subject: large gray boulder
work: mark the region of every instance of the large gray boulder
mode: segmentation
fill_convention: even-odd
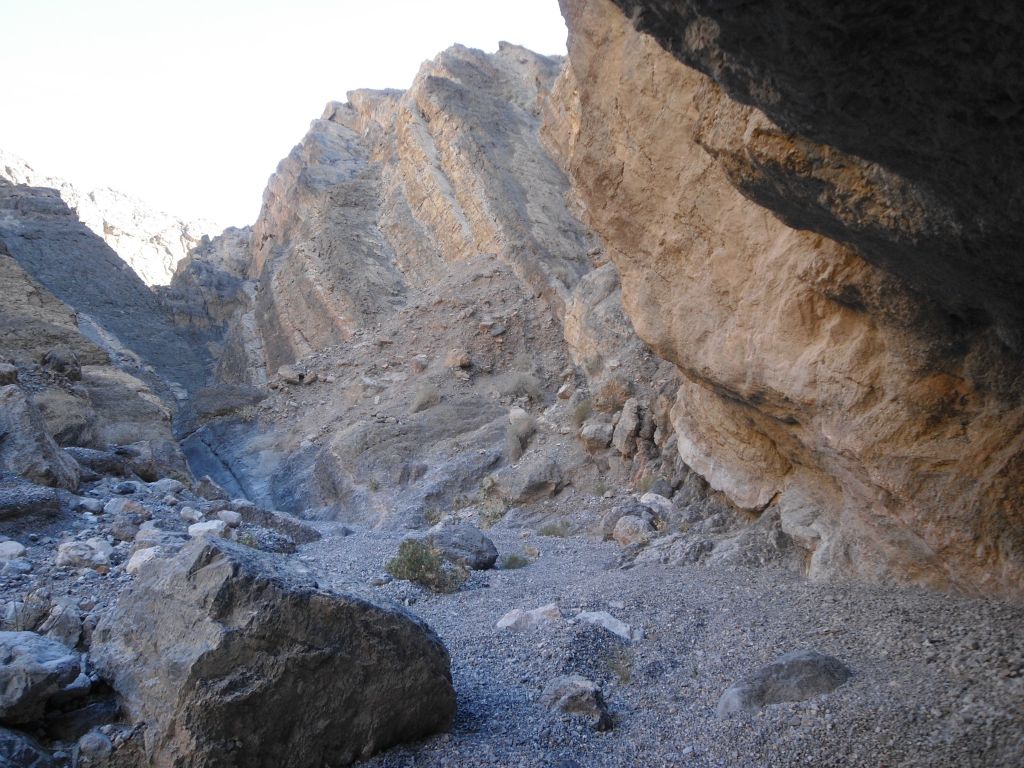
[[[29,401],[18,385],[0,386],[0,470],[17,474],[34,483],[73,490],[79,485],[79,470],[75,460],[61,450],[46,431],[42,417]]]
[[[476,570],[485,570],[493,567],[498,557],[498,553],[493,541],[473,525],[450,520],[445,520],[432,527],[422,536],[413,536],[439,551],[447,560],[463,564],[467,567]]]
[[[785,654],[734,683],[722,694],[717,706],[717,716],[724,719],[736,713],[755,712],[768,705],[784,702],[801,701],[834,690],[848,680],[852,673],[839,659],[810,650],[803,650]]]
[[[249,768],[289,768],[347,764],[395,744],[447,729],[456,708],[448,653],[440,640],[423,622],[399,608],[324,590],[280,556],[268,554],[222,539],[204,537],[191,542],[173,558],[152,560],[94,632],[92,654],[97,667],[114,687],[128,716],[144,725],[146,751],[150,765],[198,768],[243,764]]]
[[[23,631],[0,632],[0,722],[15,724],[31,722],[42,717],[48,700],[75,680],[80,673],[80,656],[61,643],[33,632]]]

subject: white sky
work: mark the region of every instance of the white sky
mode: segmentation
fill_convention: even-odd
[[[22,157],[38,171],[66,179],[84,187],[108,186],[140,197],[158,209],[187,218],[204,217],[220,227],[254,222],[267,178],[330,100],[344,100],[346,92],[357,88],[408,87],[422,62],[456,42],[493,52],[503,39],[545,54],[564,54],[566,31],[555,0],[80,0],[0,0],[0,147]]]

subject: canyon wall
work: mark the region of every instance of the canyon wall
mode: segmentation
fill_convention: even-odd
[[[106,242],[135,272],[146,285],[165,285],[170,283],[177,264],[202,240],[203,235],[214,231],[213,225],[204,221],[188,221],[156,210],[137,198],[109,188],[86,190],[65,180],[40,173],[22,159],[0,148],[0,177],[14,184],[54,189],[85,226]]]
[[[672,413],[681,459],[743,509],[779,511],[784,529],[806,549],[811,576],[846,574],[988,593],[1016,593],[1024,573],[1024,403],[1020,349],[1023,266],[1020,258],[1019,113],[1014,93],[1000,94],[998,67],[1015,71],[1003,19],[962,27],[964,66],[953,81],[942,80],[937,41],[956,26],[961,11],[937,14],[915,38],[924,9],[897,22],[882,2],[873,22],[857,24],[850,11],[677,3],[562,0],[569,31],[569,61],[551,99],[546,135],[621,275],[625,308],[641,338],[679,369],[683,380]],[[992,72],[969,61],[979,39],[993,47]],[[916,39],[916,49],[892,46],[903,37]],[[1022,81],[1008,76],[1008,91]]]

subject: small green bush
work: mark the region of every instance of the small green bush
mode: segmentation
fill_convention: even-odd
[[[386,570],[395,579],[411,581],[428,588],[437,593],[453,593],[466,581],[468,574],[462,565],[453,565],[445,561],[439,551],[418,540],[410,539],[401,542],[397,556],[386,564]]]

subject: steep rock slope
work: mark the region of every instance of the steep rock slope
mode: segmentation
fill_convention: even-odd
[[[195,346],[174,324],[157,297],[107,244],[88,229],[53,189],[14,184],[0,178],[0,237],[9,253],[34,280],[75,310],[82,333],[111,354],[120,367],[143,378],[166,398],[172,408],[205,382],[208,362],[203,350]]]
[[[165,285],[169,283],[177,265],[201,240],[204,234],[213,232],[213,225],[204,221],[187,221],[155,210],[142,201],[110,188],[84,190],[65,180],[41,174],[22,159],[0,149],[0,177],[15,184],[54,189],[85,225],[106,242],[136,273],[146,285]]]
[[[213,474],[227,488],[281,508],[368,524],[411,525],[443,509],[471,504],[509,505],[548,498],[574,482],[593,491],[603,473],[622,483],[678,471],[671,459],[663,466],[661,449],[671,438],[664,398],[657,441],[652,416],[638,452],[634,430],[621,440],[621,451],[598,445],[590,457],[572,437],[593,408],[610,439],[612,422],[631,395],[652,403],[672,370],[663,369],[633,333],[621,310],[617,274],[569,202],[569,181],[539,139],[542,112],[562,62],[504,43],[495,55],[455,46],[424,65],[409,91],[355,91],[347,103],[331,103],[269,181],[260,218],[244,237],[232,232],[195,251],[164,295],[180,323],[205,314],[182,297],[204,295],[221,309],[238,304],[219,338],[214,327],[210,342],[221,350],[211,400],[228,405],[185,442],[195,469]],[[247,396],[266,385],[270,395],[258,405]],[[512,417],[524,419],[512,437]]]
[[[846,573],[993,593],[1017,592],[1024,572],[1024,407],[1020,355],[1021,261],[1013,243],[1019,242],[1020,200],[1013,182],[1019,163],[1013,88],[1020,83],[1005,47],[1014,18],[993,20],[994,70],[1006,69],[1005,87],[987,70],[973,80],[969,53],[980,45],[980,25],[962,27],[966,65],[956,70],[951,86],[963,99],[947,98],[927,51],[962,13],[938,14],[920,31],[918,13],[894,22],[878,40],[841,11],[729,6],[700,3],[621,3],[626,12],[694,70],[675,59],[609,0],[562,0],[570,32],[569,62],[553,96],[547,132],[622,277],[624,305],[640,336],[684,376],[672,413],[682,459],[742,508],[780,512],[784,529],[807,549],[811,575]],[[839,66],[858,39],[868,50],[887,49],[867,86]],[[907,70],[935,88],[907,95],[898,86]],[[1007,150],[990,174],[987,152],[991,142]],[[891,46],[893,37],[914,40],[917,47]],[[990,96],[989,105],[968,119],[974,104]],[[884,2],[874,18],[893,19]]]

